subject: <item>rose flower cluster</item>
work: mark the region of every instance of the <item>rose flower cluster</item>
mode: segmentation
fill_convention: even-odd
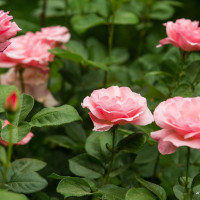
[[[1,76],[1,84],[12,85],[17,85],[22,92],[20,81],[20,70],[23,69],[24,89],[26,93],[32,95],[37,101],[41,102],[46,106],[54,106],[58,104],[48,89],[48,83],[50,72],[50,68],[48,68],[48,64],[53,61],[54,55],[47,51],[55,47],[63,47],[62,44],[68,42],[70,38],[69,30],[65,27],[59,26],[50,27],[42,28],[40,32],[39,31],[35,33],[29,32],[24,35],[13,38],[9,40],[11,43],[7,49],[0,55],[0,68],[12,68],[9,71]]]

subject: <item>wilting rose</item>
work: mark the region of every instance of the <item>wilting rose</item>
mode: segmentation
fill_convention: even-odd
[[[160,45],[156,46],[158,47],[162,46],[166,44],[171,44],[185,51],[196,51],[200,50],[200,31],[199,22],[197,21],[193,21],[186,19],[179,19],[174,23],[170,21],[164,24],[165,27],[166,25],[167,38],[160,40]]]
[[[23,74],[24,83],[25,89],[25,93],[26,93],[32,96],[38,101],[42,103],[47,107],[49,107],[57,105],[58,103],[52,95],[48,89],[48,85],[49,73],[48,71],[44,71],[37,68],[25,68]],[[12,68],[6,73],[1,75],[1,84],[6,85],[17,85],[21,92],[21,86],[19,72],[16,68]]]
[[[200,149],[200,97],[188,98],[179,97],[175,97],[163,102],[158,105],[154,112],[154,118],[157,125],[163,129],[150,133],[153,139],[158,141],[158,148],[161,154],[170,154],[176,151],[178,147],[183,146],[187,146],[196,149]]]
[[[16,92],[12,92],[6,99],[5,104],[5,109],[8,111],[15,112],[17,110],[18,104],[18,98]]]
[[[15,22],[11,22],[9,21],[13,19],[13,17],[8,15],[9,13],[10,12],[5,12],[1,10],[0,11],[0,52],[3,52],[11,43],[11,42],[7,40],[9,39],[17,34],[17,32],[21,30],[17,25]]]
[[[90,97],[88,96],[84,99],[82,104],[81,104],[83,108],[87,107],[90,111],[89,114],[94,124],[94,129],[92,130],[99,131],[106,131],[115,125],[135,124],[136,125],[146,125],[152,123],[153,117],[149,109],[148,110],[146,99],[139,94],[133,92],[127,87],[123,87],[113,86],[106,89],[101,89],[93,91]]]
[[[29,132],[22,140],[15,144],[16,145],[22,145],[26,144],[31,140],[34,135],[32,132]],[[8,146],[8,142],[4,141],[1,137],[0,135],[0,143],[5,146]],[[10,122],[6,120],[5,120],[3,125],[2,127],[3,129],[6,125],[10,124]]]
[[[67,43],[69,40],[71,36],[67,28],[62,26],[53,26],[51,27],[46,27],[41,29],[41,32],[36,32],[37,37],[41,39],[50,41],[55,42],[57,43],[54,45],[60,45],[62,43]]]

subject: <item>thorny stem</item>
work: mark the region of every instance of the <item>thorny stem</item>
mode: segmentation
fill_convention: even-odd
[[[1,185],[0,189],[1,188],[3,189],[6,182],[7,175],[8,169],[10,166],[11,159],[12,155],[12,146],[13,148],[12,141],[12,126],[9,126],[9,137],[8,150],[6,162],[4,166],[4,170],[5,168],[2,181]]]
[[[109,179],[110,173],[112,169],[113,162],[117,154],[117,152],[115,150],[116,137],[117,131],[118,126],[116,125],[115,125],[112,130],[113,137],[112,138],[112,153],[111,160],[109,165],[108,170],[105,176],[105,178],[103,182],[103,185],[107,184]]]

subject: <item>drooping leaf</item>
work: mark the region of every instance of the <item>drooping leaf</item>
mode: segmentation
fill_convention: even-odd
[[[76,121],[81,120],[81,119],[78,113],[72,106],[68,105],[62,105],[64,106],[56,107],[51,107],[42,109],[42,110],[33,116],[30,123],[32,127],[36,126],[37,127],[52,126],[56,126],[65,124]]]
[[[63,195],[65,198],[73,196],[78,197],[88,195],[92,195],[90,187],[88,183],[82,179],[78,177],[68,177],[63,179],[59,182],[59,183],[57,187],[57,192]]]
[[[161,200],[166,200],[167,198],[167,196],[165,190],[160,186],[153,183],[147,181],[141,178],[137,177],[135,178],[146,188],[152,192]]]
[[[117,146],[118,151],[125,150],[123,151],[131,152],[135,152],[139,150],[145,143],[146,142],[146,138],[145,134],[141,133],[134,133],[130,135],[128,135],[128,136],[124,138],[120,141],[119,142]]]
[[[90,178],[92,179],[102,177],[104,173],[104,169],[100,162],[100,161],[93,157],[87,154],[81,154],[69,160],[69,167],[71,171],[75,174],[79,176],[84,176],[82,177]]]
[[[131,190],[130,188],[126,194],[125,200],[155,200],[157,199],[151,192],[144,188],[131,188]]]

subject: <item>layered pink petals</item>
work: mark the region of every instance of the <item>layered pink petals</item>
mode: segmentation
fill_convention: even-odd
[[[44,104],[44,106],[49,107],[55,106],[59,104],[58,103],[52,95],[48,89],[49,72],[48,71],[44,71],[37,68],[25,68],[23,74],[24,83],[25,87],[25,92],[30,95],[32,96],[38,101]],[[1,84],[6,85],[16,85],[21,91],[20,77],[19,72],[17,69],[13,68],[6,73],[1,75]]]
[[[84,99],[82,104],[81,104],[83,108],[87,107],[90,111],[89,114],[94,124],[94,131],[105,131],[109,130],[112,126],[117,125],[133,124],[138,125],[146,125],[152,123],[153,117],[150,111],[147,106],[146,99],[138,94],[131,91],[129,87],[123,87],[113,86],[106,89],[101,89],[93,91],[90,97],[88,96]]]
[[[35,33],[29,32],[22,36],[16,37],[9,40],[11,43],[7,49],[1,54],[0,55],[0,67],[5,68],[10,67],[14,67],[19,65],[24,68],[32,67],[39,68],[45,70],[49,69],[47,67],[49,62],[53,61],[54,55],[49,52],[49,50],[55,47],[62,47],[62,44],[66,42],[70,39],[70,35],[67,28],[59,26],[54,26],[56,27],[51,27],[43,28],[41,32],[39,32],[39,31]]]
[[[176,47],[180,48],[185,51],[196,51],[200,50],[200,31],[199,22],[195,21],[191,22],[193,21],[186,19],[180,19],[175,22],[176,23],[171,22],[171,21],[164,24],[165,27],[166,25],[167,38],[160,40],[160,45],[156,46],[158,47],[162,46],[166,44],[171,44],[175,46]]]
[[[17,34],[17,32],[21,30],[17,25],[15,22],[11,22],[9,21],[13,19],[13,17],[8,15],[9,13],[10,12],[5,12],[1,10],[0,11],[0,52],[3,52],[10,44],[11,43],[7,40],[9,39]]]
[[[158,141],[158,147],[161,154],[170,154],[176,151],[177,148],[181,146],[187,146],[191,148],[200,149],[200,122],[199,124],[200,118],[200,97],[191,98],[175,97],[163,102],[158,105],[154,112],[154,117],[156,124],[162,128],[162,130],[156,131],[151,133],[152,138]]]
[[[22,145],[26,144],[31,140],[34,135],[32,132],[29,132],[22,140],[15,144],[16,145]],[[4,141],[1,137],[0,135],[0,143],[5,146],[8,146],[8,142]],[[2,128],[3,128],[9,124],[10,124],[10,122],[6,120],[5,120],[3,125]]]

